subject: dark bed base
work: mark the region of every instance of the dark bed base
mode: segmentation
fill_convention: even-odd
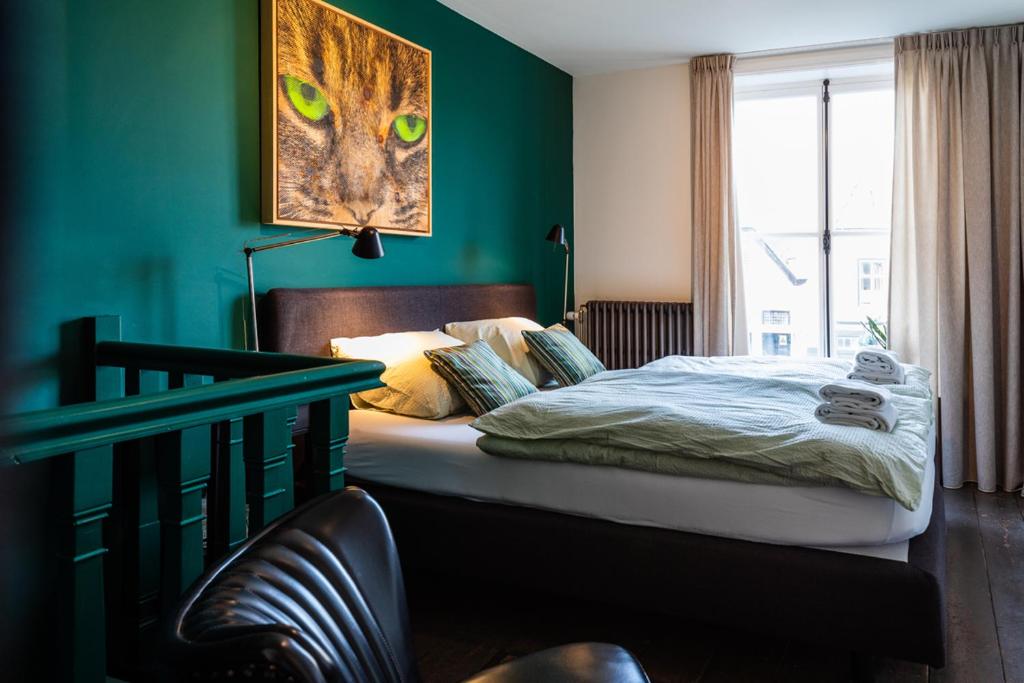
[[[609,602],[715,624],[798,639],[864,654],[903,659],[943,667],[945,658],[945,518],[940,488],[934,491],[932,519],[926,532],[911,541],[908,563],[804,548],[762,544],[613,522],[413,491],[350,479],[349,483],[365,488],[382,504],[394,531],[403,562],[410,570],[421,569],[494,580],[584,599]]]

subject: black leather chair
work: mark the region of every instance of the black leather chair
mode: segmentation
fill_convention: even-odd
[[[384,513],[369,495],[355,487],[320,497],[272,524],[211,570],[188,591],[167,631],[167,663],[178,680],[275,680],[321,682],[409,682],[418,680],[399,558]],[[471,683],[584,682],[647,683],[648,679],[639,663],[625,650],[615,645],[584,643],[544,650],[487,670],[470,679]]]

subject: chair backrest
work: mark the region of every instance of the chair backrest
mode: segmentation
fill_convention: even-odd
[[[201,578],[187,593],[169,630],[168,662],[182,679],[251,675],[303,681],[358,681],[395,683],[418,680],[400,564],[387,520],[377,503],[361,489],[353,488],[318,498],[271,525]]]

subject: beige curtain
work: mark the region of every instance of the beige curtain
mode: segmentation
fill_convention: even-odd
[[[731,355],[747,353],[747,336],[743,297],[740,251],[732,170],[733,69],[735,57],[730,54],[695,58],[690,62],[692,129],[692,167],[693,189],[692,214],[692,293],[695,325],[694,349],[695,355]]]
[[[1019,489],[1024,465],[1022,353],[1022,195],[1022,156],[1024,25],[900,37],[896,43],[896,137],[891,260],[890,333],[893,347],[906,357],[935,371],[938,389],[944,484],[950,488],[974,480],[982,491]]]

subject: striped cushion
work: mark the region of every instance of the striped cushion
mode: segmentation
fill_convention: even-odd
[[[580,383],[587,378],[606,369],[598,358],[593,355],[573,333],[559,323],[541,331],[523,331],[523,335],[530,350],[545,369],[549,371],[562,386],[568,386]]]
[[[456,388],[476,415],[482,415],[500,406],[537,391],[533,385],[498,356],[485,341],[481,340],[468,345],[424,351],[437,372]]]

